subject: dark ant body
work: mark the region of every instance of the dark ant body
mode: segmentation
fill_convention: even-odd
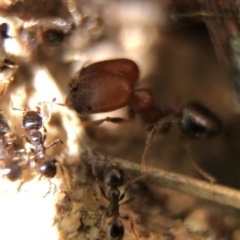
[[[39,167],[39,172],[44,176],[48,178],[52,178],[56,175],[57,171],[57,168],[56,163],[58,163],[58,160],[47,154],[46,155],[46,150],[51,147],[53,147],[59,142],[64,143],[59,139],[57,139],[51,143],[49,147],[45,147],[44,143],[46,139],[46,134],[47,130],[46,129],[43,125],[43,118],[40,114],[40,109],[41,108],[37,107],[37,111],[24,111],[20,109],[13,108],[13,110],[19,110],[23,111],[23,114],[22,125],[24,129],[28,134],[28,136],[24,136],[26,140],[34,146],[34,148],[35,162],[38,163]],[[42,127],[44,130],[44,135],[40,130]]]
[[[108,224],[106,231],[108,239],[113,240],[122,240],[124,235],[124,226],[120,218],[128,219],[131,217],[127,216],[121,217],[119,211],[120,203],[119,202],[124,199],[127,189],[128,184],[129,185],[130,181],[128,177],[116,162],[110,162],[106,164],[104,175],[104,182],[109,188],[107,195],[104,190],[100,184],[99,185],[102,195],[109,201],[109,205],[106,209],[105,216],[112,219]],[[119,187],[122,187],[127,180],[127,184],[123,193],[120,192]],[[94,157],[91,149],[87,149],[91,159],[94,160]],[[94,162],[92,162],[93,173],[97,179],[99,183],[94,165]],[[127,203],[133,199],[131,198],[120,204]],[[134,232],[136,239],[138,239],[136,233]],[[133,230],[133,223],[131,223],[132,228]]]
[[[107,229],[107,235],[108,235],[110,239],[115,239],[120,240],[123,238],[124,234],[124,227],[120,219],[119,218],[120,214],[119,213],[119,202],[123,199],[125,195],[123,194],[121,195],[119,190],[118,188],[123,185],[124,177],[124,172],[120,169],[118,165],[114,163],[109,163],[106,167],[106,169],[104,175],[104,183],[111,188],[108,190],[107,197],[104,192],[104,194],[108,201],[109,201],[109,205],[106,211],[106,216],[108,217],[112,217],[112,219],[109,223]],[[103,188],[102,191],[103,193]]]
[[[211,138],[218,135],[220,133],[221,129],[221,123],[219,119],[215,114],[210,111],[205,107],[199,103],[195,102],[191,102],[184,106],[183,108],[180,112],[175,114],[175,119],[174,121],[163,124],[161,133],[165,133],[166,132],[174,125],[186,136],[193,138],[202,139],[206,139]]]
[[[129,106],[132,113],[138,113],[144,120],[148,124],[152,124],[162,117],[167,114],[157,110],[153,103],[153,98],[151,92],[147,89],[135,89],[136,82],[139,77],[139,70],[137,65],[132,61],[128,59],[114,59],[116,60],[111,60],[99,62],[92,64],[78,72],[71,84],[71,89],[66,101],[66,105],[75,109],[80,114],[89,114],[106,112],[116,110],[125,106]],[[120,118],[106,118],[98,123],[102,123],[103,121],[118,122],[124,121]]]

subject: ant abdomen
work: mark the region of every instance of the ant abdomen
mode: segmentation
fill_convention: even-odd
[[[128,105],[131,100],[133,96],[133,90],[131,84],[128,79],[121,75],[113,73],[107,72],[94,72],[83,76],[79,80],[72,89],[66,100],[66,105],[67,105],[75,109],[78,113],[83,114],[91,114],[95,113],[108,112]]]
[[[114,218],[109,222],[106,232],[109,239],[110,240],[122,240],[122,239],[124,235],[124,227],[121,221],[117,218]]]
[[[108,60],[94,63],[84,68],[80,71],[80,76],[88,75],[89,73],[96,72],[106,72],[114,74],[120,75],[128,79],[132,82],[132,84],[136,82],[138,80],[139,76],[139,69],[135,62],[129,59],[114,59],[112,60]]]
[[[221,130],[221,123],[218,117],[213,113],[205,107],[199,103],[193,102],[184,107],[179,118],[178,125],[180,129],[185,135],[196,138],[203,139],[210,138],[215,136],[219,134]]]
[[[39,172],[44,176],[48,178],[52,178],[55,177],[55,176],[57,172],[57,165],[56,167],[57,160],[55,159],[47,159],[49,160],[45,160],[42,164],[40,164],[39,168]]]

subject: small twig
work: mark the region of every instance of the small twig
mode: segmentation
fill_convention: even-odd
[[[207,200],[208,200],[225,205],[231,206],[240,209],[240,191],[236,190],[223,186],[206,182],[196,179],[179,174],[171,172],[165,170],[147,166],[145,174],[149,175],[148,182],[156,185],[165,187]],[[138,164],[126,161],[119,159],[114,158],[110,161],[114,161],[121,165],[121,168],[127,172],[127,174],[134,178],[137,176],[141,175],[141,166]],[[95,156],[95,166],[96,170],[101,172],[105,167],[107,162],[106,158],[99,156]],[[86,165],[90,166],[91,162],[88,158],[90,157],[86,153],[82,155],[82,160]]]

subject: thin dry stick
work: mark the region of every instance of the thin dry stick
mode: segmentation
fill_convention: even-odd
[[[215,183],[216,182],[216,178],[215,178],[204,170],[196,163],[194,159],[188,142],[187,141],[179,128],[179,126],[174,122],[173,121],[173,125],[177,130],[182,143],[191,161],[193,166],[198,173],[211,183]]]
[[[207,200],[226,205],[234,207],[240,210],[240,191],[236,190],[223,186],[206,182],[189,177],[179,174],[170,172],[165,170],[147,166],[146,173],[149,177],[148,182],[156,185],[165,187]],[[128,173],[131,177],[135,177],[141,175],[141,166],[138,164],[114,158],[110,161],[114,161],[121,165],[121,168]],[[95,166],[96,170],[102,171],[105,167],[108,161],[103,157],[95,156]],[[83,162],[88,165],[91,164],[88,157],[82,157]]]

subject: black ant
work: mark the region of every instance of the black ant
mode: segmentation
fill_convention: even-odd
[[[106,210],[105,217],[112,218],[108,225],[106,231],[108,239],[113,240],[122,240],[124,233],[124,226],[120,218],[129,219],[129,216],[120,216],[119,209],[120,205],[130,202],[134,198],[131,198],[120,204],[118,203],[124,199],[127,190],[130,183],[134,182],[136,180],[130,181],[129,178],[121,168],[118,163],[114,162],[107,162],[104,172],[104,182],[109,188],[107,195],[101,185],[97,176],[96,171],[94,166],[95,162],[92,162],[92,171],[98,182],[100,189],[102,195],[109,201],[109,205]],[[94,161],[94,156],[91,149],[88,149],[88,153],[92,161]],[[123,186],[125,183],[125,188],[124,193],[120,193],[119,187]],[[133,223],[131,220],[131,226],[135,236],[137,240],[138,238],[133,227]]]
[[[221,129],[221,123],[218,117],[204,106],[197,102],[191,102],[184,106],[183,108],[180,112],[175,114],[175,118],[177,119],[171,122],[167,122],[163,124],[161,131],[163,133],[167,132],[171,127],[171,126],[175,126],[185,135],[192,138],[202,139],[206,139],[211,138],[218,135],[220,133]]]
[[[28,142],[34,146],[34,149],[32,149],[34,153],[34,160],[38,165],[39,166],[38,171],[40,172],[41,176],[44,176],[48,178],[54,178],[57,172],[57,168],[56,163],[59,163],[59,161],[46,153],[46,150],[51,147],[55,147],[59,142],[63,144],[63,142],[59,139],[54,140],[47,148],[44,144],[44,143],[46,139],[46,133],[47,131],[43,124],[43,118],[41,115],[41,111],[40,107],[37,107],[37,111],[28,111],[15,108],[12,107],[13,110],[18,110],[23,111],[22,127],[28,134],[28,136],[24,136],[24,137]],[[44,134],[39,130],[43,127],[44,133]],[[61,170],[63,174],[63,170],[60,163]],[[53,103],[55,100],[54,98]]]

